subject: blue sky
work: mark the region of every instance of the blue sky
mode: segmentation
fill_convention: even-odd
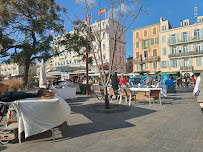
[[[203,1],[201,0],[145,0],[145,10],[147,10],[148,14],[142,13],[126,33],[126,42],[127,40],[126,49],[126,56],[127,58],[130,54],[132,57],[133,53],[133,43],[132,34],[131,30],[132,30],[146,26],[160,22],[159,21],[160,17],[163,17],[171,23],[172,27],[176,27],[180,26],[180,20],[189,19],[192,24],[196,22],[194,18],[194,7],[198,7],[198,16],[203,16]],[[75,0],[57,0],[57,3],[68,9],[68,15],[74,20],[75,16],[76,16],[82,20],[86,17],[85,13],[84,6],[83,4],[77,4],[76,5]],[[97,2],[95,6],[91,11],[93,15],[93,22],[99,18],[98,13],[97,15],[99,8],[98,9],[98,4]],[[71,22],[68,21],[67,17],[64,16],[65,24],[66,31],[71,31],[72,27]],[[102,10],[106,5],[108,10],[107,0],[101,0],[101,8]]]

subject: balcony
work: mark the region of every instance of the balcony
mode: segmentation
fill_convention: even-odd
[[[180,66],[180,70],[185,71],[193,71],[194,67],[192,66]]]
[[[186,44],[190,43],[195,42],[203,41],[203,36],[199,37],[201,36],[197,37],[189,37],[186,39],[180,39],[172,40],[168,39],[168,45],[170,46],[177,45]]]
[[[199,50],[201,51],[194,51],[181,53],[171,54],[168,55],[169,58],[176,58],[183,57],[192,56],[190,57],[195,56],[203,55],[203,50]]]
[[[154,56],[150,57],[144,58],[142,60],[142,63],[151,62],[156,61],[160,61],[160,56]],[[135,59],[134,58],[134,63],[141,63],[141,59],[139,58]]]

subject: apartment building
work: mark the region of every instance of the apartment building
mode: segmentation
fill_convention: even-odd
[[[23,76],[24,72],[24,68],[23,66],[19,66],[19,65],[15,63],[10,63],[12,64],[2,64],[0,69],[1,71],[1,75],[4,77],[13,76],[11,77],[18,76]],[[30,65],[29,71],[29,75],[36,75],[36,63],[32,63],[34,64]]]
[[[133,61],[134,63],[133,68],[133,72],[142,72],[140,71],[155,72],[160,71],[160,60],[159,39],[160,23],[158,23],[156,24],[150,25],[148,26],[133,30],[132,33],[133,31]]]
[[[126,68],[127,73],[129,73],[133,72],[133,57],[129,56],[127,59]]]
[[[203,16],[199,16],[198,19],[197,23],[193,24],[191,24],[189,19],[183,20],[180,21],[180,26],[175,28],[172,28],[169,22],[170,21],[165,21],[161,18],[160,27],[160,31],[159,35],[160,39],[161,61],[161,70],[162,72],[171,73],[175,74],[175,73],[179,72],[183,74],[188,73],[190,74],[203,70]]]
[[[99,36],[102,40],[102,53],[103,61],[107,67],[106,69],[108,69],[110,65],[110,61],[112,61],[112,53],[113,51],[112,44],[114,34],[114,30],[113,30],[115,27],[119,29],[117,34],[119,34],[125,30],[125,29],[126,28],[119,24],[115,23],[115,21],[108,19],[106,19],[101,21],[97,21],[91,25],[93,32],[98,31],[100,28],[100,24],[101,26],[101,34],[99,34]],[[71,67],[77,66],[75,67],[81,66],[85,67],[85,61],[82,61],[80,57],[77,57],[77,54],[73,52],[68,52],[64,46],[56,46],[54,42],[53,41],[52,46],[53,47],[58,47],[60,52],[63,52],[58,56],[53,58],[53,65],[54,67],[65,66],[73,66]],[[117,46],[115,54],[114,59],[113,71],[122,72],[126,73],[126,37],[125,32],[117,42]],[[100,59],[99,50],[97,40],[95,40],[94,45],[94,50],[96,53],[96,58],[99,64],[101,64]],[[89,64],[89,69],[97,74],[98,70],[95,61],[91,67]],[[54,38],[54,41],[56,41],[62,37],[58,36]],[[72,31],[68,33],[72,33],[75,31]],[[89,54],[90,57],[93,54]],[[84,53],[85,51],[85,47],[84,49]]]

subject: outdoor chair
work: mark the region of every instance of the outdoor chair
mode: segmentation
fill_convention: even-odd
[[[117,96],[117,101],[119,99],[120,95],[119,94],[114,92],[113,88],[109,88],[109,93],[112,97],[111,98],[111,103],[114,97],[115,99]]]
[[[125,90],[127,97],[128,99],[129,97],[129,106],[131,104],[131,100],[134,98],[136,101],[136,95],[132,95],[131,91],[129,90],[131,89],[125,89]]]
[[[93,84],[93,86],[95,97],[96,98],[99,100],[103,100],[102,99],[104,100],[104,96],[103,92],[101,92],[99,84]]]
[[[157,98],[158,96],[160,103],[161,106],[162,104],[160,94],[161,93],[160,90],[152,90],[150,93],[150,97]],[[153,103],[154,103],[154,102],[153,101]]]
[[[128,99],[129,99],[129,105],[130,105],[132,97],[132,95],[129,89],[120,89],[120,100],[119,104],[121,104],[123,96],[125,98],[126,104]]]

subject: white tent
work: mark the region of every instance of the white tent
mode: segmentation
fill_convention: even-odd
[[[42,88],[47,88],[47,81],[45,69],[44,62],[43,58],[41,61],[40,69],[39,82],[39,87]]]

